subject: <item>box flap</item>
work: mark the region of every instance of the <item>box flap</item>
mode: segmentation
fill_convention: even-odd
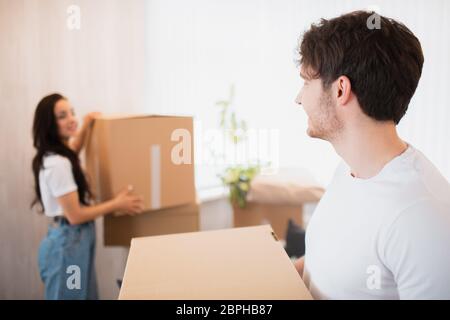
[[[281,244],[274,235],[270,225],[261,226],[161,236],[134,238],[132,241],[120,294],[118,299],[271,299],[311,299],[310,295],[292,263]]]
[[[117,114],[112,114],[102,115],[95,119],[102,120],[115,120],[130,119],[151,118],[193,118],[188,116],[168,115],[147,114],[133,114],[115,113]]]

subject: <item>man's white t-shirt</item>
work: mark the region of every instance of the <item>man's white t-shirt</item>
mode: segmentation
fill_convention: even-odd
[[[305,268],[303,278],[313,297],[317,299],[450,299],[450,185],[428,159],[419,151],[409,145],[406,151],[389,162],[375,177],[368,179],[353,178],[350,169],[344,162],[338,167],[332,181],[317,207],[309,223],[306,234]]]
[[[62,156],[54,154],[44,156],[43,163],[43,167],[39,173],[39,184],[41,193],[41,197],[45,213],[45,215],[50,217],[61,216],[63,215],[63,210],[59,204],[57,198],[64,195],[77,190],[77,186],[73,176],[71,163],[68,159]]]

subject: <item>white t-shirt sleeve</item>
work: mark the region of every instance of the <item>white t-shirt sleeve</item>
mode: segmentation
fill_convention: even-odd
[[[56,198],[77,190],[77,186],[74,179],[72,171],[71,162],[67,159],[62,157],[58,157],[54,162],[49,169],[47,174],[46,181],[52,196]]]
[[[401,212],[397,218],[391,225],[387,234],[384,253],[385,264],[392,272],[396,283],[400,299],[450,299],[450,257],[449,253],[450,243],[450,216],[449,207],[428,199],[420,201]]]

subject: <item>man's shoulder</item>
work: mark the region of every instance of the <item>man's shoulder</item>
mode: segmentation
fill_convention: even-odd
[[[391,231],[410,235],[420,231],[431,232],[444,228],[445,232],[450,234],[450,185],[445,178],[424,155],[420,153],[414,160],[414,171],[415,177],[408,181],[409,184],[405,185],[403,190],[398,194],[402,196],[401,206],[398,206],[396,212],[388,218],[388,224]]]
[[[424,191],[423,197],[424,201],[423,203],[445,203],[450,204],[450,183],[431,161],[421,152],[419,150],[415,150],[414,155],[411,160],[412,169],[415,175],[415,183],[423,187]]]

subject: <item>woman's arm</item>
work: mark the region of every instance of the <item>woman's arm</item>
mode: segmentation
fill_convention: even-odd
[[[142,212],[143,207],[141,198],[133,194],[127,189],[119,193],[114,199],[92,206],[80,206],[79,198],[77,191],[69,193],[58,198],[58,201],[62,208],[65,216],[71,225],[80,224],[94,220],[98,217],[117,211],[122,211],[127,214],[134,215]]]
[[[92,124],[95,119],[101,115],[101,113],[97,112],[93,112],[86,115],[83,120],[83,124],[82,126],[76,135],[69,143],[69,147],[78,154],[81,151],[85,144],[86,140],[87,133],[89,128]]]

